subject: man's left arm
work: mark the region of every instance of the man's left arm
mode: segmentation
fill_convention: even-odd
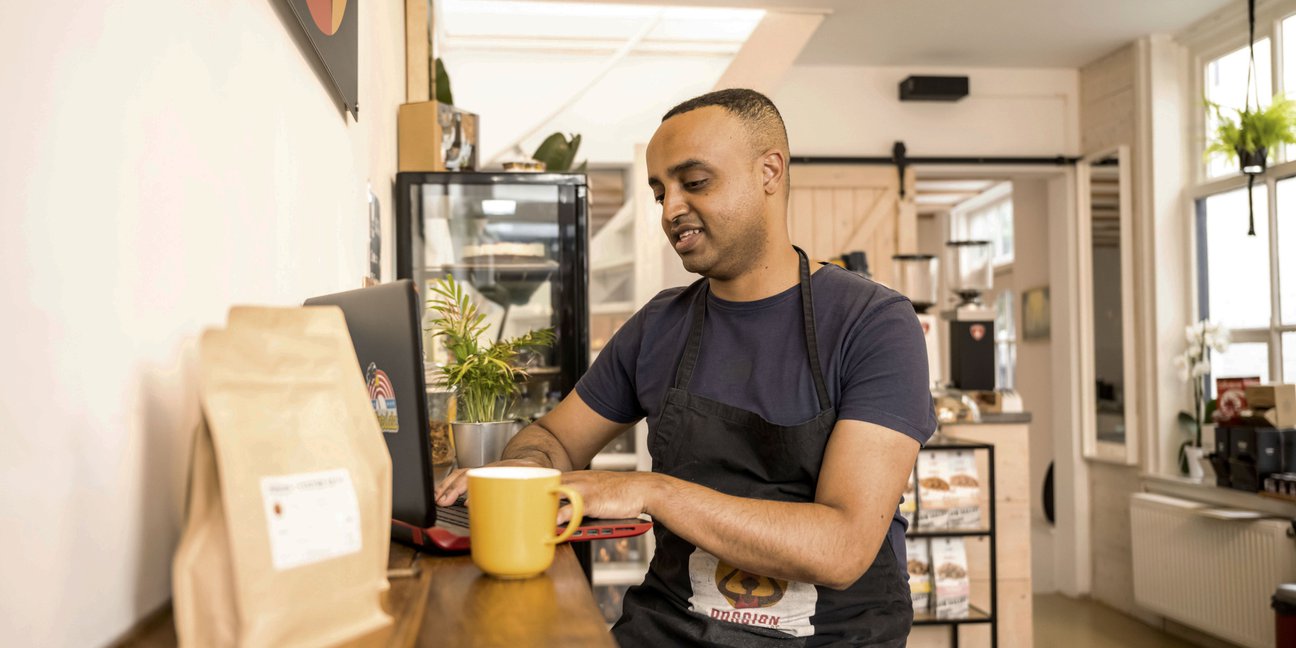
[[[814,503],[787,503],[730,496],[696,484],[655,473],[574,472],[564,475],[564,481],[585,495],[587,517],[630,517],[643,511],[682,538],[738,568],[757,574],[844,589],[857,581],[872,564],[887,532],[920,447],[917,439],[873,423],[844,419],[837,421],[826,448]]]

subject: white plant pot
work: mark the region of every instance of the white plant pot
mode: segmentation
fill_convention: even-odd
[[[1205,476],[1203,465],[1205,453],[1204,447],[1185,447],[1186,461],[1189,473],[1188,478],[1195,481],[1202,481]]]

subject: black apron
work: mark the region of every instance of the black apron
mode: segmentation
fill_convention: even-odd
[[[817,645],[904,646],[913,619],[907,578],[899,566],[888,535],[867,572],[845,591],[757,575],[733,568],[656,523],[654,527],[656,550],[643,584],[626,591],[622,614],[612,632],[623,648],[660,648],[695,645],[750,646],[813,646]],[[837,419],[821,369],[816,336],[809,267],[805,253],[798,248],[804,337],[820,410],[813,418],[792,426],[774,425],[755,413],[691,394],[688,389],[700,351],[708,293],[707,284],[702,282],[693,301],[691,329],[673,386],[667,390],[659,420],[647,439],[654,471],[691,482],[734,496],[786,502],[813,502],[826,444]]]

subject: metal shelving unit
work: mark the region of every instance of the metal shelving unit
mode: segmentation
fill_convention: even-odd
[[[970,604],[967,616],[953,618],[938,618],[934,612],[915,613],[913,626],[949,626],[952,648],[959,648],[959,628],[964,625],[975,624],[989,624],[991,647],[997,648],[998,629],[996,612],[998,605],[997,590],[996,489],[994,448],[992,444],[969,442],[947,437],[937,437],[934,442],[921,449],[920,452],[963,450],[987,452],[988,507],[988,528],[967,530],[947,529],[926,531],[912,530],[905,533],[908,538],[988,537],[990,603],[988,611]],[[920,491],[915,488],[915,498],[921,510],[921,500]],[[920,481],[921,477],[915,466],[916,479]]]

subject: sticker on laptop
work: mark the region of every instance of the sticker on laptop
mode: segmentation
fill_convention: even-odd
[[[366,370],[365,379],[371,403],[383,432],[391,434],[397,433],[399,429],[398,415],[394,389],[390,380],[385,372],[377,368],[376,363],[370,362]]]

